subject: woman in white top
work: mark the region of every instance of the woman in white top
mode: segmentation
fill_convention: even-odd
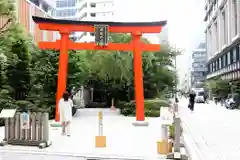
[[[70,136],[70,124],[72,120],[72,111],[73,103],[71,99],[70,100],[69,95],[66,91],[63,95],[62,100],[61,98],[59,102],[60,116],[60,121],[62,125],[62,135],[66,135],[67,133],[67,136]]]

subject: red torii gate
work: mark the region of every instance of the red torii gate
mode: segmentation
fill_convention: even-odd
[[[75,21],[55,19],[45,18],[33,16],[33,21],[39,25],[40,30],[58,31],[61,35],[61,40],[57,40],[56,42],[39,42],[39,49],[55,49],[60,50],[59,62],[58,79],[57,91],[56,100],[56,113],[55,120],[59,122],[59,113],[58,102],[61,98],[63,94],[66,90],[67,79],[68,57],[68,50],[111,50],[134,51],[134,79],[135,89],[136,111],[136,122],[144,122],[145,118],[144,111],[144,94],[143,87],[142,64],[142,51],[160,51],[160,45],[156,44],[146,44],[142,43],[140,39],[143,33],[160,33],[162,28],[166,23],[166,21],[152,22],[129,23],[117,22],[107,22],[85,21]],[[96,32],[96,25],[106,26],[108,32],[131,33],[132,37],[132,42],[129,44],[118,44],[109,42],[108,44],[99,45],[95,43],[89,42],[91,43],[76,43],[72,42],[69,38],[70,33],[78,31],[87,32]]]

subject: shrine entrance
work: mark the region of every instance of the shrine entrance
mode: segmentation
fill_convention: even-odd
[[[46,18],[38,17],[33,16],[33,21],[38,25],[41,30],[59,31],[62,39],[55,42],[39,42],[38,46],[41,49],[53,49],[60,50],[59,61],[58,79],[56,99],[56,113],[55,120],[59,122],[59,111],[58,102],[61,98],[63,94],[66,90],[67,79],[68,57],[68,50],[114,50],[129,51],[133,51],[134,62],[134,81],[135,89],[136,111],[136,124],[140,125],[144,123],[145,119],[144,110],[144,93],[143,86],[142,63],[142,55],[141,55],[143,51],[160,51],[160,45],[156,44],[146,44],[141,41],[141,37],[143,33],[160,33],[162,28],[166,23],[166,21],[152,22],[127,23],[121,22],[107,22],[85,21],[75,21],[55,19]],[[70,32],[95,32],[95,42],[76,43],[72,42],[69,38]],[[124,44],[114,43],[108,42],[108,32],[123,33],[130,33],[132,37],[132,41],[128,44]]]

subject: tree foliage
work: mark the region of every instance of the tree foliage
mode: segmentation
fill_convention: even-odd
[[[227,96],[227,94],[231,92],[231,87],[229,83],[229,81],[220,79],[221,78],[217,78],[213,79],[206,81],[206,85],[205,83],[206,88],[212,92],[212,94],[216,95],[214,96],[219,96],[223,97]]]

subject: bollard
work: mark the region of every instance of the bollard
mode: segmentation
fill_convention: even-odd
[[[16,113],[15,118],[15,139],[20,139],[20,132],[21,128],[20,127],[20,113]]]
[[[5,135],[4,140],[6,141],[10,138],[9,135],[9,118],[6,118],[5,121]]]
[[[97,148],[102,147],[100,148],[106,147],[106,136],[103,136],[103,115],[101,111],[98,113],[98,123],[99,121],[98,126],[98,136],[95,136],[95,147]]]
[[[49,117],[48,113],[44,113],[41,118],[42,118],[42,141],[44,142],[39,144],[39,148],[44,148],[50,146],[51,144],[49,133],[49,125],[48,123]]]
[[[161,130],[161,141],[158,141],[157,144],[157,153],[160,154],[167,154],[168,152],[168,129],[167,125],[163,124],[162,123]]]
[[[181,130],[180,118],[178,114],[176,115],[175,116],[174,122],[175,126],[175,131],[174,146],[174,152],[176,153],[180,153],[180,144]]]
[[[175,131],[174,136],[174,152],[167,155],[167,159],[183,159],[183,157],[180,152],[181,142],[180,143],[181,131],[181,123],[180,118],[178,113],[175,113],[174,120]]]

